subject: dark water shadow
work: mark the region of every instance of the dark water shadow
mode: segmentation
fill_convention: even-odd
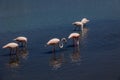
[[[6,57],[10,56],[10,54],[4,54],[0,55],[1,56]]]
[[[70,48],[75,46],[72,44],[70,45],[68,45],[67,48]]]

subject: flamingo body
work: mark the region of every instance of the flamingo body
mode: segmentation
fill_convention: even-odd
[[[76,26],[74,27],[81,27],[82,32],[83,30],[84,25],[90,21],[91,20],[86,19],[88,18],[84,18],[80,21],[78,21],[71,23],[74,25]]]
[[[22,36],[15,38],[14,40],[18,42],[21,47],[26,48],[27,48],[27,38]]]
[[[14,48],[18,47],[18,44],[13,42],[9,43],[2,47],[5,48]]]
[[[18,46],[20,46],[16,43],[13,42],[9,43],[2,47],[5,48],[11,49],[10,50],[10,55],[13,53],[17,53],[18,50]]]
[[[13,40],[17,41],[22,42],[27,42],[27,38],[22,36],[18,37]]]
[[[55,51],[55,46],[57,45],[61,48],[63,48],[63,43],[66,43],[66,40],[67,42],[66,38],[62,38],[61,40],[57,38],[52,38],[54,39],[50,39],[47,43],[47,45],[52,45],[53,47],[53,54]]]
[[[84,18],[80,21],[84,24],[85,24],[89,22],[91,20],[86,19],[88,18]]]
[[[75,21],[77,22],[73,22],[72,24],[78,26],[84,25],[83,24],[83,23],[79,21]]]
[[[71,33],[68,38],[70,39],[71,38],[79,38],[80,36],[80,34],[78,33]]]
[[[59,40],[61,39],[55,38],[52,39],[47,42],[47,45],[55,45],[59,43],[61,41]]]
[[[68,38],[71,39],[73,39],[74,44],[72,45],[76,46],[74,47],[79,46],[79,42],[80,34],[78,33],[71,33]]]

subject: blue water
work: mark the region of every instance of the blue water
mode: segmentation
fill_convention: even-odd
[[[46,0],[11,0],[13,1],[5,0],[0,0],[0,48],[0,80],[120,80],[120,43],[120,7],[120,1],[118,0],[73,0],[50,0],[52,1]],[[56,48],[56,55],[51,53],[52,47],[45,47],[46,42],[50,39],[56,37],[60,38],[65,37],[67,38],[71,32],[74,32],[72,22],[83,19],[83,16],[91,20],[86,26],[83,33],[81,35],[80,46],[76,48],[72,46],[72,40],[68,40],[68,42],[63,49]],[[2,49],[2,46],[8,43],[13,41],[13,39],[18,36],[26,36],[28,39],[28,48],[26,53],[22,55],[15,56],[9,56],[9,50],[5,49]],[[13,66],[10,62],[16,60],[17,66]],[[58,65],[55,65],[54,61],[58,61]]]

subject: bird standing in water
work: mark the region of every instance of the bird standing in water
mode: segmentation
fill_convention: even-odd
[[[27,46],[27,38],[22,36],[15,38],[14,40],[18,42],[19,45],[20,43],[20,46],[26,48]]]
[[[47,45],[49,45],[53,46],[53,54],[55,51],[55,47],[58,46],[61,48],[63,48],[63,44],[67,42],[66,38],[62,38],[61,40],[57,38],[52,38],[54,39],[50,39],[47,43]]]
[[[13,42],[9,43],[3,46],[2,48],[9,48],[10,50],[10,54],[16,54],[18,50],[18,46],[20,46],[16,43]]]
[[[81,27],[81,31],[83,31],[83,29],[84,25],[90,21],[91,20],[86,19],[88,18],[84,18],[80,21],[77,21],[72,23],[74,26],[75,24],[75,31],[78,26],[78,28]]]
[[[75,33],[71,33],[68,38],[71,39],[73,39],[73,45],[76,46],[74,47],[79,46],[79,42],[80,34],[78,33],[73,32]]]

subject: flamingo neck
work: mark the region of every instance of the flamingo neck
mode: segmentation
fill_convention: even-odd
[[[63,42],[60,42],[59,45],[60,48],[63,48],[64,44],[63,46]]]
[[[59,44],[59,47],[62,48],[63,48],[65,42],[66,43],[67,42],[66,38],[62,38]]]

